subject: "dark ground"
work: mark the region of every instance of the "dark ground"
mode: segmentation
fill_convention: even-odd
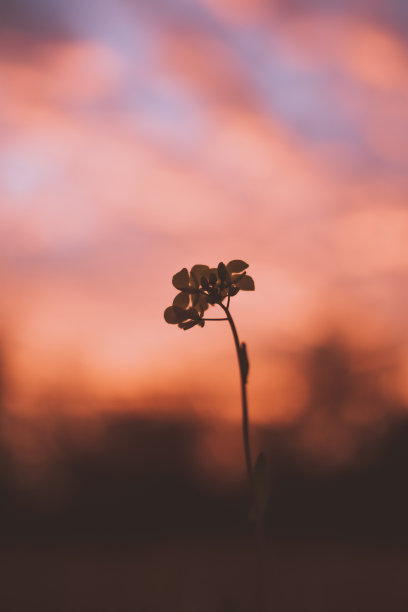
[[[7,412],[4,398],[0,434],[0,612],[163,612],[252,612],[254,561],[245,482],[224,480],[214,457],[207,457],[212,470],[203,470],[196,454],[207,428],[217,426],[197,421],[150,420],[121,412],[107,414],[85,424],[72,418],[53,423],[20,421]],[[408,430],[407,409],[383,392],[377,358],[363,361],[331,341],[307,354],[304,365],[311,389],[302,419],[289,429],[251,429],[257,447],[266,451],[270,467],[271,496],[265,523],[266,587],[270,612],[406,612],[408,608]],[[312,448],[302,450],[302,432],[313,433],[316,423],[327,449],[340,432],[342,443],[359,438],[351,460],[336,465]],[[224,425],[218,440],[227,450],[230,439],[241,442],[240,426]],[[367,425],[350,425],[349,406],[358,406],[359,413],[371,417]],[[0,369],[0,410],[7,385]],[[20,446],[16,449],[10,446],[10,431]],[[238,468],[244,476],[243,456],[238,456]]]
[[[198,478],[192,455],[201,424],[147,421],[128,416],[108,418],[109,425],[98,445],[86,450],[66,441],[54,479],[29,490],[9,476],[6,453],[3,459],[0,517],[2,530],[0,609],[9,612],[40,610],[44,612],[165,611],[227,611],[229,597],[239,602],[241,611],[251,611],[253,556],[251,535],[246,516],[247,504],[244,486],[229,486],[217,493]],[[266,522],[266,579],[270,611],[399,612],[408,610],[408,502],[405,471],[408,460],[408,425],[399,426],[374,460],[360,468],[352,467],[333,473],[314,473],[298,464],[288,453],[273,451],[275,465],[270,506]],[[275,432],[264,433],[265,449],[274,442]]]

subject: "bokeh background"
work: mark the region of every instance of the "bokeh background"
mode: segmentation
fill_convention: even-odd
[[[223,322],[184,332],[164,323],[163,312],[175,296],[170,277],[181,268],[239,258],[248,262],[257,290],[234,297],[231,309],[250,356],[249,396],[254,449],[268,452],[272,492],[268,521],[268,586],[271,610],[407,610],[408,559],[406,472],[408,465],[408,332],[406,321],[408,282],[408,7],[405,1],[235,0],[72,0],[1,0],[0,5],[0,371],[2,572],[6,579],[0,595],[5,610],[230,610],[234,599],[243,611],[251,609],[251,557],[240,428],[238,376],[231,334]]]

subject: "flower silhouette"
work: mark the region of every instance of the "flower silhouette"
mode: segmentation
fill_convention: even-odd
[[[254,280],[245,273],[249,265],[241,260],[232,260],[226,265],[221,261],[216,268],[199,264],[192,267],[189,273],[186,267],[174,275],[172,280],[173,286],[180,291],[174,299],[172,305],[165,310],[164,317],[167,323],[176,324],[184,330],[189,329],[197,325],[203,327],[205,323],[204,313],[210,305],[221,304],[227,298],[229,303],[230,298],[236,295],[240,290],[249,291],[254,290]]]
[[[249,265],[241,260],[232,260],[226,265],[221,261],[215,269],[205,265],[194,265],[189,272],[185,267],[172,277],[172,284],[178,291],[172,305],[165,309],[164,316],[167,323],[176,324],[182,329],[186,330],[196,326],[204,327],[206,321],[228,321],[233,337],[239,365],[242,412],[242,428],[245,460],[250,494],[252,499],[250,519],[254,524],[254,536],[256,544],[256,606],[252,608],[258,612],[264,610],[262,577],[264,573],[262,554],[262,521],[267,507],[268,487],[268,476],[266,460],[264,453],[260,453],[254,464],[251,451],[247,392],[247,385],[249,370],[249,363],[246,343],[240,341],[236,327],[229,308],[231,299],[241,290],[252,292],[255,288],[253,279],[245,273]],[[218,305],[224,313],[224,318],[204,318],[209,306]]]

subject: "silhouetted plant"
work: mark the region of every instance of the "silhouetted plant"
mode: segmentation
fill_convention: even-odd
[[[215,269],[205,265],[194,265],[189,272],[186,267],[173,276],[172,283],[179,292],[174,299],[172,305],[165,309],[164,318],[168,324],[177,324],[179,328],[186,330],[198,326],[203,327],[207,321],[228,321],[233,335],[239,365],[242,407],[242,424],[245,459],[251,498],[251,507],[249,518],[253,523],[256,542],[256,610],[260,612],[264,609],[262,547],[262,520],[267,506],[268,488],[266,462],[264,453],[260,453],[254,465],[252,461],[249,431],[249,420],[246,388],[249,370],[249,362],[245,343],[240,341],[230,310],[230,300],[241,291],[253,291],[255,287],[253,279],[245,272],[249,265],[241,260],[232,260],[226,265],[221,261]],[[226,317],[216,318],[208,318],[204,315],[210,306],[220,306]]]

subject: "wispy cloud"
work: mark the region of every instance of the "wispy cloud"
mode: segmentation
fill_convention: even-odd
[[[0,69],[2,86],[0,164],[0,264],[4,289],[0,303],[2,315],[13,335],[15,375],[30,393],[60,379],[74,360],[93,392],[136,394],[159,388],[165,393],[192,387],[200,392],[202,362],[211,354],[208,374],[216,380],[225,356],[216,330],[197,330],[189,338],[165,327],[161,315],[171,296],[170,276],[183,266],[241,257],[250,261],[258,285],[254,296],[243,296],[238,309],[261,375],[254,379],[255,412],[260,419],[272,371],[282,383],[280,402],[293,384],[295,374],[274,348],[286,342],[298,348],[319,338],[330,325],[351,329],[362,340],[370,334],[379,346],[398,338],[403,356],[407,353],[403,305],[406,298],[407,154],[408,100],[407,41],[395,15],[404,15],[403,5],[395,2],[386,15],[365,14],[363,5],[348,11],[333,2],[331,11],[317,3],[307,14],[302,3],[293,3],[291,12],[262,1],[123,3],[105,1],[101,3],[40,4],[41,19],[30,21],[28,4],[3,14],[4,31]],[[234,385],[234,366],[223,378]]]

